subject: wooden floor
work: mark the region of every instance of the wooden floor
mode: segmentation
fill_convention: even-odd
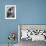
[[[42,41],[36,41],[32,42],[31,40],[25,41],[27,40],[21,40],[19,46],[46,46],[46,42]]]
[[[0,44],[0,46],[7,46],[9,45],[7,44]],[[18,46],[18,44],[11,45],[11,43],[9,46]]]
[[[46,46],[46,42],[41,41],[37,41],[33,42],[31,40],[25,41],[27,40],[21,40],[19,44],[12,45],[15,46]],[[8,46],[8,44],[0,44],[0,46]],[[10,46],[11,46],[11,45],[10,44]]]

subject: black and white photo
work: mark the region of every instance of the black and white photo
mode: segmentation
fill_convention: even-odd
[[[16,19],[16,5],[5,5],[5,19]]]

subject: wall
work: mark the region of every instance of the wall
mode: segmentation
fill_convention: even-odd
[[[7,44],[8,42],[7,35],[8,37],[9,32],[13,31],[14,32],[15,31],[17,35],[18,30],[17,29],[17,24],[46,24],[46,0],[0,0],[0,44]],[[7,4],[16,4],[16,20],[5,20],[5,11],[4,13],[5,9],[5,5],[9,5]],[[16,42],[17,44],[17,39]]]

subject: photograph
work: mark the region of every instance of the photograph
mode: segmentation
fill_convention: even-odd
[[[20,44],[20,46],[27,46],[25,45],[31,46],[32,42],[35,42],[46,41],[46,25],[40,25],[36,24],[38,25],[34,24],[36,25],[32,24],[19,24],[18,27],[18,41]]]
[[[16,5],[5,5],[5,19],[16,19]]]

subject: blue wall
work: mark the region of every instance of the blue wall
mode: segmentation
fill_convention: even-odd
[[[17,24],[46,24],[46,0],[0,0],[0,45],[2,43],[6,43],[7,45],[8,41],[7,37],[9,33],[10,32],[12,31],[13,33],[15,31],[17,35],[18,30],[17,29]],[[4,13],[5,9],[5,5],[7,5],[10,4],[15,5],[16,3],[16,20],[5,20],[5,11]],[[17,39],[16,42],[17,44]]]

